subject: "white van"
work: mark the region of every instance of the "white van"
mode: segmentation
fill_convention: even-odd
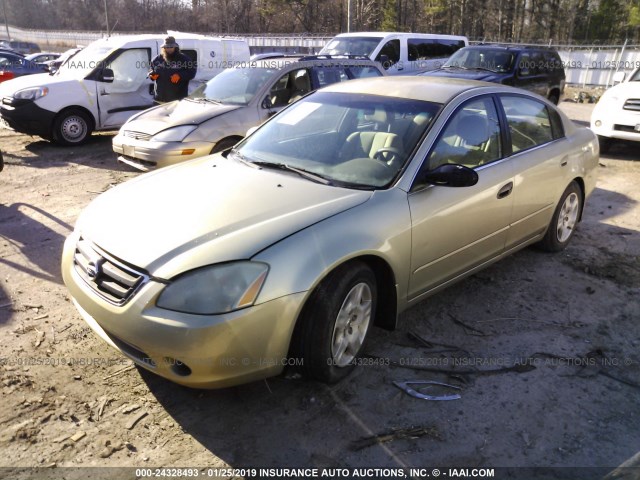
[[[110,130],[119,128],[130,116],[153,105],[153,83],[147,76],[151,61],[159,52],[165,36],[157,35],[137,35],[133,36],[115,36],[94,42],[75,55],[54,74],[38,74],[21,77],[0,84],[0,125],[26,134],[37,135],[63,145],[76,145],[85,141],[93,130]],[[182,52],[198,64],[196,76],[190,83],[191,91],[223,70],[249,61],[249,47],[245,40],[208,37],[202,35],[170,32],[176,39]]]
[[[412,74],[418,71],[432,70],[440,67],[457,50],[468,45],[468,37],[461,36],[414,33],[382,32],[359,32],[340,34],[330,40],[320,52],[319,55],[363,55],[381,63],[386,70],[388,74]]]

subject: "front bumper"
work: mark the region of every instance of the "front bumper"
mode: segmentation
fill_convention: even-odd
[[[51,135],[53,123],[56,113],[42,108],[32,101],[21,101],[16,103],[13,99],[6,97],[0,100],[0,126],[14,130],[17,132],[22,133],[41,136],[46,138]]]
[[[600,107],[596,107],[592,116],[591,124],[591,128],[593,132],[600,136],[610,138],[633,141],[640,141],[640,113],[621,110],[614,115],[610,110]]]
[[[114,305],[99,297],[77,272],[73,259],[77,238],[75,234],[66,240],[62,261],[63,278],[75,305],[86,322],[103,340],[142,367],[179,384],[196,388],[221,388],[256,380],[279,374],[290,361],[287,356],[294,325],[301,309],[305,293],[296,293],[231,313],[219,315],[194,315],[164,310],[155,306],[156,300],[163,288],[163,284],[151,279],[123,306]]]
[[[118,160],[140,170],[146,171],[167,166],[188,160],[201,157],[210,154],[215,145],[215,142],[156,142],[132,138],[124,135],[120,132],[114,138],[112,143],[114,152],[120,154]]]

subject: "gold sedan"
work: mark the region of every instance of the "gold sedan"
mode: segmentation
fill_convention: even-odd
[[[514,88],[472,81],[418,77],[385,77],[337,84],[311,94],[276,115],[229,152],[205,157],[136,178],[96,198],[82,214],[72,235],[66,240],[62,262],[63,276],[79,312],[101,338],[141,366],[178,383],[199,388],[225,387],[278,374],[288,365],[294,365],[309,376],[326,382],[338,381],[351,371],[373,324],[392,329],[400,312],[456,281],[533,242],[552,252],[564,249],[575,233],[585,202],[595,187],[599,151],[596,138],[590,130],[576,126],[544,98]]]

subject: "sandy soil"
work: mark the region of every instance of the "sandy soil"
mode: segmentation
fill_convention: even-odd
[[[429,299],[404,314],[396,332],[374,331],[367,348],[371,365],[360,367],[350,378],[331,388],[288,375],[218,392],[185,389],[136,368],[97,338],[80,318],[70,302],[58,268],[62,245],[82,208],[101,192],[138,174],[116,163],[109,134],[96,135],[82,148],[59,148],[39,139],[0,130],[0,146],[7,162],[0,178],[0,467],[124,466],[271,467],[505,467],[560,466],[615,467],[639,451],[640,433],[640,154],[637,145],[620,145],[601,159],[599,186],[586,206],[584,219],[569,249],[554,256],[529,248]],[[410,380],[436,380],[461,387],[459,400],[431,402],[409,397],[391,382]],[[561,107],[577,120],[585,123],[593,105],[564,103]],[[408,365],[462,371],[448,374],[404,368]],[[391,432],[385,444],[362,439]],[[408,439],[395,430],[414,428]],[[488,375],[478,370],[503,369]]]

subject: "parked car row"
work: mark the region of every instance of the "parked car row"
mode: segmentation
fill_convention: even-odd
[[[0,40],[0,48],[10,50],[23,55],[26,55],[41,52],[40,47],[36,43],[30,42],[21,41],[13,40]]]
[[[44,73],[47,71],[44,66],[28,59],[22,55],[5,50],[0,51],[0,83],[27,75],[31,75],[39,73]]]
[[[153,105],[153,83],[147,76],[151,61],[159,52],[164,37],[157,35],[136,35],[111,37],[94,42],[74,55],[53,75],[34,75],[0,84],[0,121],[6,126],[19,132],[41,136],[63,145],[76,145],[86,141],[92,131],[117,129],[133,114],[145,110]],[[194,34],[175,34],[184,53],[198,64],[198,72],[190,85],[194,89],[230,65],[250,59],[247,41],[233,39],[208,37]]]

